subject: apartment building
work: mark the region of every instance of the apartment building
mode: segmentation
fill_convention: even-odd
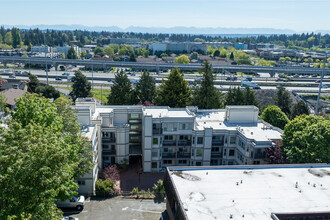
[[[276,141],[281,139],[282,130],[258,119],[258,108],[254,106],[228,106],[224,109],[208,110],[201,110],[196,107],[177,108],[148,106],[97,106],[95,100],[90,98],[76,100],[76,107],[79,118],[84,118],[85,122],[93,124],[97,122],[99,126],[100,148],[98,152],[98,165],[100,169],[114,163],[140,163],[144,172],[155,172],[164,171],[167,166],[198,166],[260,164],[266,163],[266,156],[265,149],[273,147]]]

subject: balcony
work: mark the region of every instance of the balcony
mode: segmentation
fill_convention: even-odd
[[[174,140],[164,140],[163,142],[163,146],[176,146],[176,141]]]
[[[107,138],[103,137],[102,139],[102,143],[115,143],[116,141],[116,139],[114,138]]]
[[[102,155],[116,155],[116,150],[108,149],[103,149],[102,151]]]
[[[162,129],[160,128],[155,128],[157,129],[153,129],[152,133],[153,131],[153,134],[162,134]]]
[[[254,157],[252,158],[257,159],[265,159],[266,157],[266,153],[264,152],[260,152],[262,153],[254,153]]]
[[[223,146],[224,145],[224,141],[222,140],[212,140],[212,146]]]
[[[187,152],[178,152],[177,154],[177,158],[190,158],[191,156],[191,154]]]
[[[222,152],[211,152],[211,158],[222,158]]]
[[[176,158],[176,153],[162,153],[162,158]]]
[[[179,140],[178,142],[178,146],[191,146],[191,140]]]

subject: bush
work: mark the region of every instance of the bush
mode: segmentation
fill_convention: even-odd
[[[153,192],[155,195],[156,196],[164,196],[165,192],[165,188],[163,184],[163,180],[159,179],[157,182],[157,184],[154,184],[153,188]]]
[[[114,186],[114,182],[108,179],[104,180],[99,179],[99,180],[96,181],[96,195],[99,196],[104,196],[102,197],[109,196],[113,196],[115,193]]]

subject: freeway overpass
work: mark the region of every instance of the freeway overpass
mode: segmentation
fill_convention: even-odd
[[[90,60],[82,60],[60,59],[51,58],[31,57],[25,58],[21,57],[9,56],[0,56],[0,62],[4,64],[5,66],[9,63],[36,64],[45,65],[49,66],[49,65],[53,66],[57,69],[57,65],[80,65],[91,68],[91,69],[96,68],[109,69],[112,67],[127,68],[131,68],[139,70],[145,70],[159,72],[161,69],[166,71],[175,67],[177,67],[181,70],[188,71],[196,71],[201,68],[201,64],[184,64],[162,63],[149,63],[127,62],[108,61]],[[264,67],[258,66],[236,65],[213,65],[212,67],[215,72],[225,72],[223,71],[234,72],[256,73],[260,72],[273,74],[277,73],[294,74],[305,74],[320,75],[322,70],[317,68],[295,67]],[[326,72],[330,74],[330,69],[327,69]]]

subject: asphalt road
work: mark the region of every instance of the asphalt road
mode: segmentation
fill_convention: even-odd
[[[109,199],[101,200],[103,199],[97,200],[98,199],[87,200],[86,204],[84,208],[80,213],[73,210],[65,210],[64,215],[65,216],[77,217],[81,220],[131,220],[135,219],[136,220],[140,219],[149,220],[156,220],[160,219],[162,213],[166,208],[166,202],[156,202],[150,199],[128,199],[121,197],[116,197]]]

